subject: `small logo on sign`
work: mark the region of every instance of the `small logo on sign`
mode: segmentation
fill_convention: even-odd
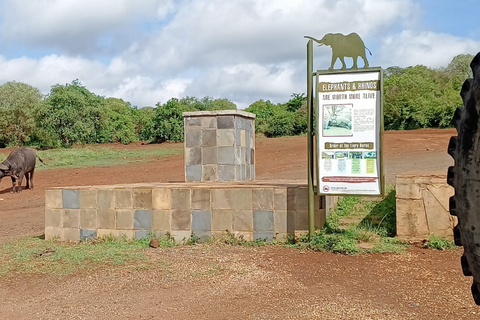
[[[326,186],[323,186],[322,191],[326,193],[330,191],[330,187],[328,185],[324,185]]]

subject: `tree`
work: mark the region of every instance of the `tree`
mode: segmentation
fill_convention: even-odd
[[[119,142],[126,144],[138,140],[135,130],[135,109],[132,108],[130,104],[121,99],[113,98],[107,98],[105,101],[106,112],[108,116],[108,120],[106,125],[100,133],[101,142]]]
[[[0,86],[0,129],[0,146],[17,145],[23,145],[29,142],[35,127],[33,110],[42,102],[42,94],[38,89],[24,83],[12,81]]]

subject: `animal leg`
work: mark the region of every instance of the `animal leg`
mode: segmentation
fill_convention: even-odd
[[[340,57],[341,63],[342,61],[342,66],[341,70],[346,70],[346,65],[344,59],[344,57]]]
[[[354,70],[358,69],[357,62],[358,57],[353,57],[353,64],[352,69],[354,69]]]
[[[336,62],[337,58],[338,57],[335,57],[332,53],[331,65],[329,69],[327,70],[333,70],[335,62]]]
[[[25,174],[21,173],[18,175],[17,184],[17,192],[22,192],[22,186],[21,186],[23,179],[24,175]]]
[[[34,170],[33,170],[29,173],[30,181],[30,189],[33,189],[34,187],[33,180]],[[27,182],[28,184],[28,179]]]
[[[15,193],[16,189],[16,180],[17,180],[15,176],[11,176],[12,184],[12,189],[11,193]]]
[[[368,68],[369,66],[368,60],[367,60],[366,56],[362,56],[362,58],[364,61],[364,68]]]

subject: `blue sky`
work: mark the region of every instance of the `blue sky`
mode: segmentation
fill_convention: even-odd
[[[69,83],[76,78],[91,91],[101,96],[121,98],[139,107],[150,106],[168,101],[172,97],[181,98],[185,96],[227,98],[243,108],[260,99],[269,100],[275,103],[288,101],[291,94],[305,92],[306,42],[304,35],[320,38],[326,33],[343,33],[358,32],[373,55],[368,57],[371,66],[389,67],[394,66],[406,67],[420,64],[435,68],[445,67],[457,54],[475,54],[480,51],[480,25],[478,21],[479,1],[407,0],[187,0],[0,0],[0,85],[9,81],[24,82],[40,89],[44,94],[48,93],[52,85]],[[327,69],[332,52],[328,46],[314,48],[314,69]]]

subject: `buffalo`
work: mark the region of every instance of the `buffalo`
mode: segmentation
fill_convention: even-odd
[[[23,191],[21,186],[24,175],[26,178],[26,189],[34,189],[33,181],[33,177],[37,156],[42,163],[44,162],[36,155],[36,150],[22,147],[14,149],[4,161],[0,165],[0,180],[5,176],[10,176],[12,181],[12,193],[19,192]]]

